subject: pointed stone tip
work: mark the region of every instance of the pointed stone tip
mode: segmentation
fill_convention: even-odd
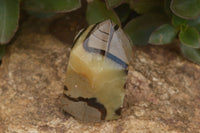
[[[108,19],[103,22],[113,23],[112,22],[112,20],[110,19]]]
[[[105,26],[106,24],[109,28],[111,26],[114,27],[115,25],[115,24],[111,19],[107,19],[107,20],[101,22],[102,27],[104,25]]]

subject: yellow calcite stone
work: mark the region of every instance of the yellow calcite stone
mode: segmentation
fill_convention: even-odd
[[[131,58],[131,49],[130,42],[127,44],[123,44],[119,41],[127,40],[125,41],[128,42],[128,38],[119,38],[122,37],[127,37],[125,36],[118,36],[125,33],[117,33],[119,32],[124,32],[121,30],[115,30],[114,24],[109,20],[107,20],[99,24],[90,26],[85,30],[78,36],[75,44],[71,52],[67,70],[66,75],[66,80],[65,85],[64,96],[62,100],[64,110],[76,118],[82,121],[91,121],[110,120],[119,118],[120,114],[120,110],[123,104],[125,84],[126,83],[127,75],[128,58]],[[119,43],[111,44],[110,49],[106,49],[109,43],[117,42]],[[114,45],[123,45],[116,50],[112,48],[118,47]],[[124,54],[122,55],[113,55],[117,53],[118,54]],[[100,39],[96,41],[94,37]],[[105,41],[101,41],[102,37]],[[112,33],[112,39],[110,36]],[[101,46],[95,46],[97,45],[103,45]],[[122,46],[124,45],[130,45],[128,46]],[[101,30],[100,32],[97,30]]]

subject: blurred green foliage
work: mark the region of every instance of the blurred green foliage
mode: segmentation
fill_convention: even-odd
[[[107,19],[110,19],[123,28],[125,32],[129,35],[134,45],[141,46],[148,45],[146,44],[163,45],[168,44],[172,42],[176,39],[180,39],[180,48],[182,52],[183,56],[194,62],[200,64],[200,0],[87,0],[86,18],[89,24],[93,24]],[[51,13],[51,14],[63,12],[69,12],[77,9],[81,7],[81,0],[57,0],[59,1],[51,0],[0,0],[0,44],[2,44],[0,47],[0,61],[5,51],[5,46],[2,45],[6,44],[10,41],[17,30],[18,26],[20,6],[21,4],[23,9],[34,15],[39,13],[39,16],[44,16],[45,13]]]

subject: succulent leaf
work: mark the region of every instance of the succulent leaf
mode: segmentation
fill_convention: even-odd
[[[162,25],[155,30],[151,35],[149,39],[149,43],[159,45],[163,44],[167,44],[171,43],[174,39],[176,35],[176,31],[173,26],[172,26],[168,24],[163,24],[165,25]]]
[[[190,20],[188,21],[188,25],[192,27],[195,27],[200,33],[200,17],[197,18],[192,20]]]
[[[86,13],[86,17],[88,24],[94,24],[98,22],[100,22],[107,19],[111,19],[114,22],[119,25],[121,25],[120,22],[120,21],[118,17],[114,11],[112,9],[108,10],[105,3],[99,0],[94,0],[93,2],[89,2],[88,4]]]
[[[0,0],[0,44],[4,44],[9,42],[15,33],[18,27],[19,11],[19,1],[17,0]]]
[[[159,10],[163,10],[164,6],[164,1],[162,0],[131,0],[130,3],[130,5],[131,9],[135,10],[137,13],[142,14],[147,13],[151,11]]]
[[[119,4],[124,0],[105,0],[108,8],[113,8],[119,6],[117,5],[121,5]]]
[[[189,47],[196,48],[200,48],[200,35],[198,31],[199,30],[194,29],[196,28],[191,27],[187,27],[185,28],[181,28],[181,30],[179,34],[179,38],[181,42],[183,45],[187,45]]]
[[[173,15],[172,18],[172,25],[175,27],[180,28],[182,24],[183,25],[186,25],[187,22],[188,21],[175,15]]]
[[[171,5],[170,7],[174,14],[175,14],[180,17],[187,19],[190,19],[195,18],[199,16],[200,16],[200,1],[198,0],[172,0]]]
[[[182,45],[181,43],[180,48],[181,46],[181,51],[184,57],[190,60],[191,61],[196,62],[194,63],[200,64],[200,49],[197,49],[189,47],[185,45]]]
[[[68,12],[73,10],[77,10],[76,9],[81,7],[81,0],[58,0],[60,1],[52,0],[25,0],[24,3],[24,8],[27,10],[35,12]]]
[[[168,18],[163,14],[153,13],[149,13],[138,17],[129,22],[124,28],[125,32],[128,33],[128,34],[132,40],[134,45],[147,45],[148,43],[149,38],[151,34],[156,28],[165,23],[168,22]]]

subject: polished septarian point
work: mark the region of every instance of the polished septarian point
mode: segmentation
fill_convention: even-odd
[[[64,90],[64,95],[62,98],[63,109],[77,119],[82,121],[91,122],[95,122],[103,120],[111,120],[119,118],[121,110],[123,104],[124,94],[124,88],[127,78],[128,67],[132,56],[132,50],[131,45],[129,40],[121,28],[116,25],[109,20],[90,26],[82,31],[76,36],[73,47],[71,52],[67,70],[66,74],[66,78]]]

